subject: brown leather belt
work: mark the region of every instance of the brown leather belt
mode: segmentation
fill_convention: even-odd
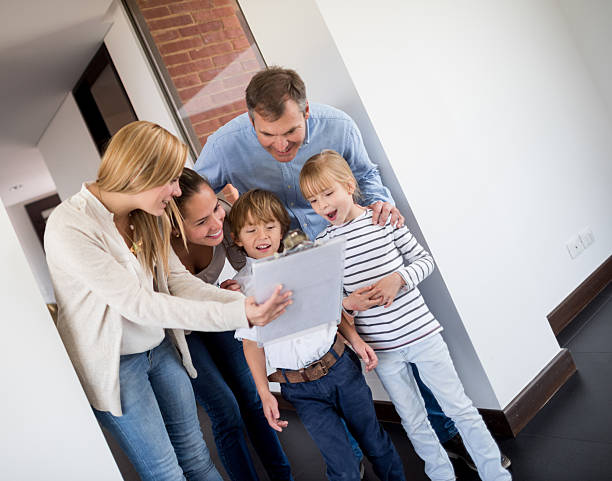
[[[289,381],[289,383],[297,383],[313,381],[317,380],[325,376],[343,353],[345,348],[344,340],[341,336],[337,336],[335,342],[330,350],[323,357],[304,368],[297,370],[279,369],[268,376],[268,381],[283,383]],[[337,354],[337,358],[331,351],[333,350]]]

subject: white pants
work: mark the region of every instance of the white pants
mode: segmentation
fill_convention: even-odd
[[[452,361],[446,345],[440,334],[435,334],[428,339],[395,351],[377,353],[379,361],[376,371],[402,420],[402,424],[419,456],[424,459],[436,456],[441,447],[437,439],[434,444],[429,436],[422,435],[423,418],[426,414],[423,401],[418,391],[409,363],[415,364],[423,381],[433,393],[445,414],[453,420],[475,464],[482,481],[506,481],[512,479],[510,473],[501,466],[501,454],[497,445],[489,432],[477,410],[465,393]],[[426,472],[431,479],[448,479],[432,477],[435,473],[428,473],[426,464]]]

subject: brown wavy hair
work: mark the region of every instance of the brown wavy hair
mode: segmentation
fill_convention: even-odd
[[[235,239],[239,239],[240,230],[250,221],[255,221],[272,222],[276,220],[281,224],[281,235],[284,236],[290,228],[290,218],[284,206],[277,196],[272,192],[261,189],[253,189],[240,196],[233,205],[228,217],[230,224],[231,232]]]

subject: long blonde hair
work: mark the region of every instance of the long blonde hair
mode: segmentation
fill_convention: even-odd
[[[135,121],[121,128],[112,138],[103,156],[98,172],[97,185],[102,191],[135,194],[167,183],[180,176],[187,157],[187,146],[177,138],[159,125],[145,121]],[[130,215],[130,223],[135,227],[131,233],[134,244],[139,246],[137,254],[143,265],[153,273],[155,264],[161,261],[166,273],[168,272],[168,261],[170,246],[170,237],[173,224],[183,234],[182,218],[174,201],[170,200],[164,213],[160,218],[140,210],[135,210]]]

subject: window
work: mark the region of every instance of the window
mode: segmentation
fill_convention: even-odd
[[[246,111],[244,90],[253,75],[265,65],[236,0],[124,0],[127,9],[164,87],[170,103],[196,157],[210,134],[236,116]]]

